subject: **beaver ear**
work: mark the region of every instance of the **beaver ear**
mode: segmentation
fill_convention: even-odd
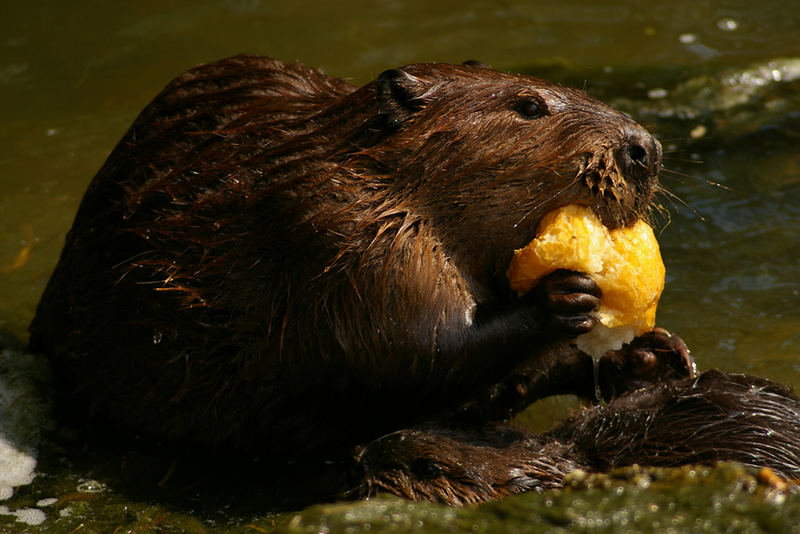
[[[377,81],[377,97],[380,107],[380,112],[388,117],[390,123],[397,125],[401,123],[415,112],[422,108],[429,100],[430,88],[423,80],[400,69],[392,69],[379,74]]]

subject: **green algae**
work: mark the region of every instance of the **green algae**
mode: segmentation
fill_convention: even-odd
[[[524,494],[481,506],[453,509],[427,504],[413,504],[386,497],[363,503],[314,507],[294,516],[288,523],[273,531],[284,533],[340,532],[415,532],[559,533],[696,532],[701,533],[736,532],[747,533],[798,532],[800,515],[800,497],[760,484],[752,473],[737,464],[722,464],[715,468],[690,466],[674,469],[650,469],[628,468],[605,475],[573,477],[566,489],[540,494]]]

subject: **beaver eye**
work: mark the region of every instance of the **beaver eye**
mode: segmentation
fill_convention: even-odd
[[[541,102],[533,98],[525,98],[517,103],[514,108],[517,113],[524,119],[535,119],[547,114],[547,110]]]
[[[410,470],[418,479],[431,479],[441,475],[442,471],[441,466],[426,460],[418,460],[411,465]]]

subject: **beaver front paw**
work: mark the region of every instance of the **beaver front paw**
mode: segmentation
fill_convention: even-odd
[[[696,376],[696,366],[687,346],[679,336],[672,334],[660,327],[656,327],[652,331],[639,336],[618,350],[607,352],[598,363],[598,380],[601,396],[607,401],[619,396],[626,392],[641,388],[668,379]]]
[[[539,301],[548,318],[546,326],[553,337],[564,338],[573,338],[590,331],[596,325],[598,320],[592,314],[600,305],[601,291],[593,279],[582,273],[566,270],[556,270],[541,280],[535,289],[533,297]]]

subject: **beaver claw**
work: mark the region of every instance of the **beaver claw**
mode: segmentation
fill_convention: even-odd
[[[566,270],[557,270],[541,280],[535,290],[536,298],[540,300],[549,317],[549,326],[558,337],[573,338],[589,331],[596,325],[597,319],[590,314],[600,305],[601,292],[595,281],[585,274]]]
[[[598,381],[601,394],[604,400],[608,401],[626,392],[641,388],[666,379],[696,376],[696,366],[687,346],[679,336],[672,334],[659,326],[636,338],[616,351],[609,351],[598,361]]]

